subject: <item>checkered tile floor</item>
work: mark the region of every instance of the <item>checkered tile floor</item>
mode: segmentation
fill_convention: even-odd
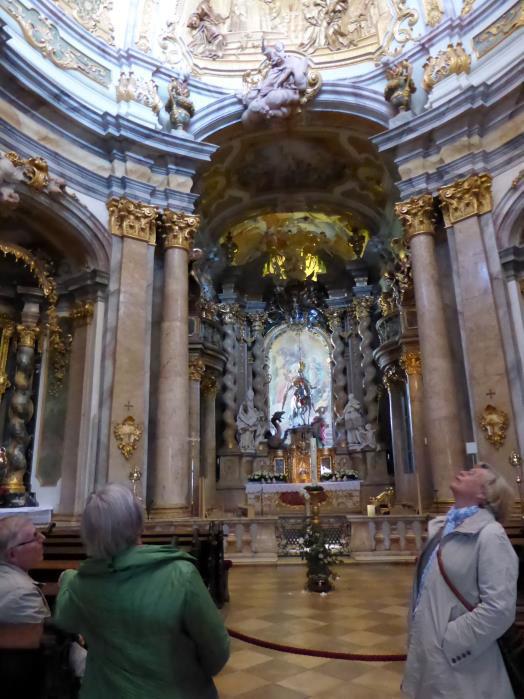
[[[349,564],[340,567],[336,591],[324,596],[303,591],[306,569],[302,566],[233,567],[230,573],[231,603],[223,610],[227,625],[240,632],[268,641],[314,649],[373,654],[405,652],[406,615],[413,570],[412,565],[386,564]],[[403,667],[401,662],[373,663],[331,660],[276,652],[233,640],[231,659],[216,681],[221,699],[236,697],[240,699],[395,699],[401,698],[399,688]]]

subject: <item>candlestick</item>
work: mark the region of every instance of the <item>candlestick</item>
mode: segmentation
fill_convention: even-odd
[[[311,472],[311,480],[314,485],[316,485],[318,481],[317,478],[317,445],[315,437],[310,437],[310,450]]]
[[[376,509],[374,504],[368,504],[367,507],[367,516],[370,517],[374,517],[376,514]]]

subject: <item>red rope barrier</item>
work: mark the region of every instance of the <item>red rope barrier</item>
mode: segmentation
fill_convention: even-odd
[[[257,646],[281,652],[339,660],[375,662],[406,661],[406,654],[366,654],[346,653],[306,649],[283,645],[255,638],[230,629],[228,629],[229,635],[233,638]]]

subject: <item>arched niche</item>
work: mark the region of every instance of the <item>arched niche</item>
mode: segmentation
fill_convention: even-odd
[[[324,331],[318,328],[310,328],[300,325],[282,324],[269,333],[266,340],[266,361],[269,373],[268,396],[269,416],[279,411],[285,411],[281,424],[283,430],[304,423],[300,416],[293,416],[293,399],[295,388],[294,382],[297,379],[302,362],[302,374],[310,384],[313,408],[309,416],[310,424],[319,408],[325,408],[324,418],[328,424],[326,446],[333,446],[332,403],[332,370],[331,345],[329,337]]]

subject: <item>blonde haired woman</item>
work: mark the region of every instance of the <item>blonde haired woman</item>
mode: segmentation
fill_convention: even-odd
[[[513,491],[504,479],[489,464],[479,463],[473,468],[459,472],[450,485],[456,503],[446,516],[438,517],[429,524],[428,540],[418,562],[414,582],[411,607],[408,652],[402,688],[405,694],[413,699],[515,699],[497,642],[515,619],[518,559],[501,523],[507,517],[514,499]],[[445,580],[438,561],[439,546],[443,569],[449,580],[473,609],[469,611],[459,600]]]

